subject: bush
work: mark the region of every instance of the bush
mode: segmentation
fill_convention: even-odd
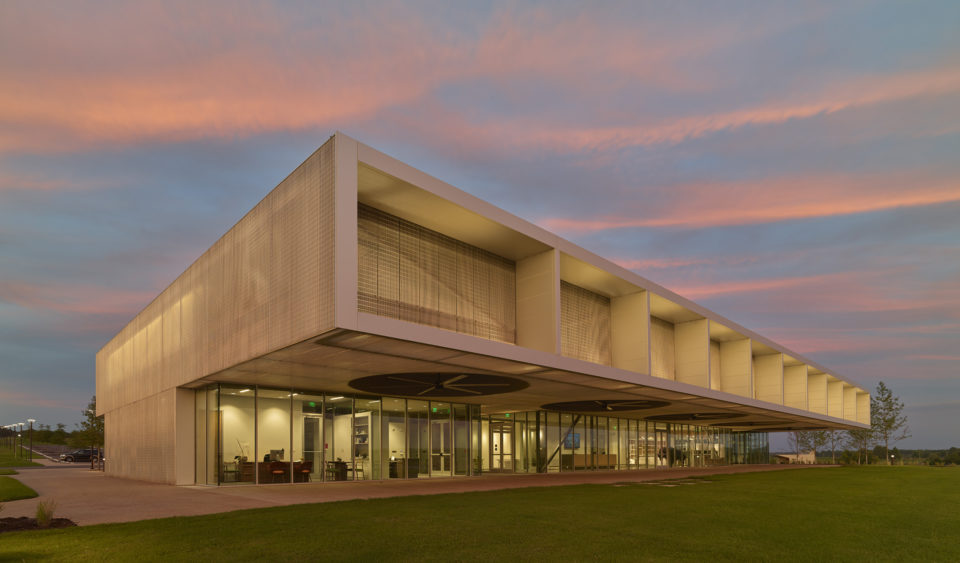
[[[39,502],[36,511],[36,519],[38,527],[43,528],[48,528],[53,519],[56,503],[53,499],[47,499],[49,500]]]

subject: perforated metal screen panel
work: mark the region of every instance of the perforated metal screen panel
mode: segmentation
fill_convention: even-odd
[[[561,280],[561,349],[564,356],[607,365],[611,365],[612,361],[610,328],[611,324],[611,314],[610,299],[606,297]]]
[[[358,283],[358,305],[359,311],[441,328],[493,340],[514,343],[516,336],[515,301],[515,264],[509,260],[365,205],[358,207],[359,276]]]

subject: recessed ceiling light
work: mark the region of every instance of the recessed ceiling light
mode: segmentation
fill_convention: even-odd
[[[239,391],[241,393],[246,393],[252,391],[249,389],[244,389]]]

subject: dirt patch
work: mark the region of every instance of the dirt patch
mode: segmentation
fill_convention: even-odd
[[[0,533],[6,532],[17,531],[37,530],[42,528],[39,527],[35,518],[23,517],[9,517],[5,518],[0,518]],[[51,520],[48,529],[53,528],[64,528],[77,526],[77,524],[71,520],[64,518],[56,518]]]

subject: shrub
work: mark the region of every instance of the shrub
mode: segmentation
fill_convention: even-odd
[[[52,498],[48,500],[39,502],[36,511],[36,519],[38,527],[45,528],[49,526],[53,519],[56,503]]]

